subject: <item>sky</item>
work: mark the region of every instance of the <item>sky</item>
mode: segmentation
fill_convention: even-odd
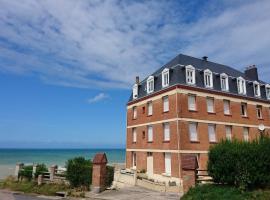
[[[131,93],[131,88],[135,81],[135,76],[139,75],[143,79],[180,53],[197,57],[208,56],[209,60],[228,65],[243,71],[246,67],[254,64],[258,67],[260,79],[270,83],[270,11],[270,1],[230,0],[223,1],[207,0],[203,1],[173,0],[146,1],[140,0],[76,0],[46,0],[42,1],[36,0],[0,0],[0,148],[124,148],[126,137],[126,104]]]

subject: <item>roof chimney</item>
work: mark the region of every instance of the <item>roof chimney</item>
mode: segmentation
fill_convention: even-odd
[[[245,69],[245,76],[250,79],[253,80],[257,80],[257,81],[259,80],[258,75],[257,67],[254,65],[250,66]]]
[[[138,86],[139,84],[139,76],[136,76],[136,81],[135,81]]]
[[[203,56],[202,59],[205,61],[207,61],[208,57],[207,56]]]

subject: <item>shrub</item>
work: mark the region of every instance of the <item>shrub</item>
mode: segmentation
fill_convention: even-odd
[[[242,189],[270,186],[270,175],[269,171],[270,167],[270,138],[262,138],[255,141],[250,142],[236,141],[224,141],[212,147],[209,152],[208,169],[209,175],[212,176],[215,182],[225,184],[234,185]]]
[[[22,168],[19,172],[19,178],[24,178],[28,180],[29,181],[32,179],[33,167],[32,165],[28,165],[30,166],[26,166],[22,167]]]
[[[106,187],[110,187],[111,186],[114,179],[114,167],[110,166],[106,166],[106,172],[105,185]]]
[[[85,158],[81,157],[77,157],[67,161],[66,166],[67,170],[66,175],[66,177],[72,187],[85,187],[88,189],[92,181],[92,164],[91,160],[86,160]]]
[[[37,178],[37,177],[45,172],[48,172],[48,169],[45,164],[38,164],[36,168],[35,178]]]

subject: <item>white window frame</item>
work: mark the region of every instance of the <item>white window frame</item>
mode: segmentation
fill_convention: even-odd
[[[253,83],[254,96],[257,97],[261,97],[261,91],[259,82],[255,81]]]
[[[238,77],[237,80],[238,94],[246,95],[246,80],[244,78],[240,77]]]
[[[215,113],[215,99],[211,97],[207,97],[206,100],[207,108],[207,112],[210,113]],[[212,102],[212,107],[211,106],[210,102],[211,104]],[[210,109],[212,108],[212,110]]]
[[[196,99],[196,95],[190,94],[188,96],[188,110],[191,111],[196,111],[197,110]],[[190,101],[190,98],[194,98],[194,105],[193,107]]]
[[[163,131],[164,141],[170,141],[170,123],[168,122],[164,123],[163,124]]]
[[[132,142],[135,143],[137,142],[137,132],[136,128],[133,128],[132,131]]]
[[[190,122],[189,125],[188,130],[189,128],[189,137],[191,142],[197,142],[198,140],[198,123],[196,122]],[[195,131],[194,133],[192,129],[191,131],[191,128],[194,128],[194,127],[190,127],[192,126],[194,125],[195,127]]]
[[[132,115],[133,119],[137,119],[137,113],[138,115],[137,110],[137,106],[133,106],[135,107],[132,107],[132,113],[133,111]]]
[[[223,73],[220,75],[220,79],[221,89],[223,91],[229,91],[229,79],[227,74]],[[225,88],[221,86],[223,86],[223,78],[225,81],[225,85],[224,83]]]
[[[154,92],[154,76],[149,76],[147,80],[147,92],[148,94]]]
[[[147,141],[149,142],[153,142],[153,127],[154,126],[150,125],[148,126],[147,127]]]
[[[208,124],[208,132],[209,142],[216,142],[217,141],[216,136],[216,125],[214,124]]]
[[[204,84],[206,88],[213,88],[213,74],[211,70],[207,69],[205,70],[204,71]]]
[[[163,88],[169,86],[169,82],[170,78],[169,74],[169,70],[170,69],[166,68],[162,71],[162,86]]]
[[[230,115],[231,113],[231,104],[230,100],[223,99],[225,100],[223,100],[224,114],[226,115]],[[228,104],[228,113],[226,110],[226,103],[225,102],[229,103]]]
[[[162,98],[163,102],[163,112],[168,112],[169,110],[169,96],[165,96]]]
[[[249,128],[248,127],[244,127],[243,129],[243,133],[244,141],[249,141]]]
[[[226,127],[225,125],[225,131],[226,139],[228,140],[232,140],[232,126],[227,125]]]
[[[259,119],[263,119],[263,106],[259,105],[256,106],[256,112],[258,120]],[[260,113],[259,114],[259,112],[260,112]]]
[[[148,116],[154,115],[153,114],[153,103],[154,102],[151,101],[147,102],[147,112]]]
[[[171,153],[164,153],[164,159],[165,167],[164,165],[165,169],[165,173],[163,173],[167,176],[171,176]]]
[[[247,117],[248,116],[247,109],[247,103],[241,103],[241,113],[242,117]],[[244,112],[245,112],[243,115],[242,111],[242,107],[244,104]]]
[[[137,99],[138,97],[138,85],[136,84],[134,84],[133,89],[133,99]]]
[[[189,65],[185,67],[186,69],[186,83],[190,85],[195,85],[196,83],[196,73],[195,75],[196,71],[195,68],[191,65]],[[191,77],[190,75],[191,73]]]
[[[270,99],[270,86],[268,83],[265,87],[266,93],[266,97],[269,101]]]

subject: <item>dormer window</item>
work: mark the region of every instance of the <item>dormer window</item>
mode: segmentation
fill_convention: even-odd
[[[206,88],[213,88],[213,74],[209,69],[205,69],[207,70],[204,70],[204,83]]]
[[[195,85],[196,84],[195,73],[195,68],[193,66],[189,65],[187,66],[186,67],[186,83],[191,85]]]
[[[223,72],[220,76],[221,86],[221,90],[224,91],[229,91],[229,86],[228,75],[224,73]]]
[[[170,69],[166,68],[162,71],[162,87],[166,87],[169,86],[169,70]]]
[[[138,97],[138,86],[136,83],[133,87],[133,99],[137,99]]]
[[[256,81],[254,82],[253,82],[254,96],[257,97],[261,97],[260,84]]]
[[[154,90],[154,76],[149,76],[147,80],[147,92],[148,94],[153,92]]]
[[[266,96],[269,101],[270,99],[270,85],[268,83],[265,88],[266,90]]]
[[[246,83],[245,79],[241,78],[243,77],[238,77],[240,78],[237,78],[237,84],[238,90],[238,94],[241,94],[246,95]]]

